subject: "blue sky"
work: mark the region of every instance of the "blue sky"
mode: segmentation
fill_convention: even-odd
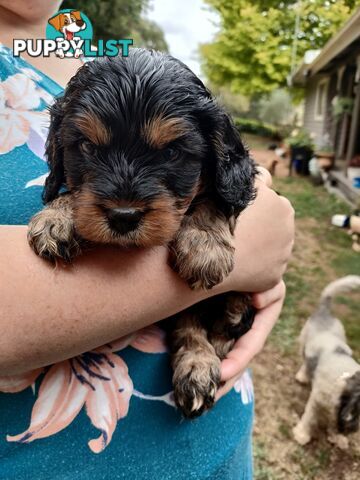
[[[200,64],[197,53],[197,49],[200,43],[206,43],[212,39],[217,30],[216,24],[219,20],[214,13],[207,10],[208,8],[202,0],[152,0],[150,3],[150,9],[147,16],[161,26],[165,34],[165,37],[170,49],[170,53],[184,62],[198,75],[200,75]]]

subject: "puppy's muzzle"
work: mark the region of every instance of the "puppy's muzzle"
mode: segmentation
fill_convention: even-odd
[[[144,215],[144,212],[136,208],[115,208],[109,209],[106,213],[108,220],[111,229],[121,234],[125,234],[132,231],[136,229]]]

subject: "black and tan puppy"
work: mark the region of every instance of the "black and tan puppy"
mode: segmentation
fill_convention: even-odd
[[[104,58],[85,64],[71,80],[63,97],[58,99],[51,109],[51,122],[46,152],[50,169],[43,196],[46,208],[34,216],[30,223],[28,236],[30,244],[36,253],[44,258],[70,261],[80,253],[86,242],[117,245],[121,247],[148,247],[156,245],[169,245],[173,266],[192,288],[209,289],[223,280],[232,270],[234,250],[232,240],[236,218],[254,197],[255,167],[228,115],[219,107],[203,84],[184,64],[168,55],[134,48],[128,58]],[[197,416],[212,406],[220,380],[220,360],[227,354],[235,339],[250,327],[252,319],[249,295],[230,293],[202,303],[179,314],[168,323],[174,373],[173,379],[176,402],[187,417]],[[66,193],[59,193],[64,186]]]

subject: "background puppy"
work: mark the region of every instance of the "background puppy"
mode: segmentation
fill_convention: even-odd
[[[129,57],[103,58],[86,63],[70,82],[63,97],[57,100],[51,109],[51,122],[46,152],[50,169],[43,196],[47,207],[31,219],[28,237],[31,246],[38,255],[51,260],[62,259],[68,261],[80,253],[85,241],[127,247],[150,247],[156,245],[169,245],[174,269],[194,288],[208,289],[221,282],[232,271],[234,250],[232,242],[236,218],[255,196],[254,186],[255,166],[228,115],[219,107],[201,81],[181,62],[168,55],[140,49],[132,49]],[[187,417],[197,416],[212,406],[220,383],[220,363],[238,337],[250,328],[253,317],[250,295],[230,293],[203,302],[175,316],[167,325],[172,356],[175,401]],[[68,193],[60,194],[61,187],[66,187]]]
[[[328,438],[330,442],[337,444],[341,448],[347,448],[348,440],[345,435],[357,431],[359,427],[360,409],[360,366],[352,357],[352,351],[347,344],[343,324],[330,313],[331,301],[334,296],[360,287],[360,276],[350,275],[330,283],[322,292],[319,308],[307,321],[300,335],[300,341],[304,362],[295,378],[301,383],[311,382],[312,388],[303,416],[293,431],[296,441],[303,445],[310,441],[317,426],[326,426],[329,434]]]

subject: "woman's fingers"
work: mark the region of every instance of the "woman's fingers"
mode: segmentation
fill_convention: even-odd
[[[286,289],[285,283],[282,279],[276,286],[264,292],[254,293],[252,297],[252,303],[254,307],[260,310],[271,304],[275,301],[285,297]]]
[[[269,305],[259,310],[255,317],[252,329],[239,339],[235,344],[233,348],[222,362],[221,367],[221,380],[225,382],[239,375],[248,365],[255,355],[259,353],[262,349],[268,336],[277,320],[280,314],[284,300],[284,287],[274,287],[274,296],[275,300]],[[280,296],[283,291],[282,297]]]

